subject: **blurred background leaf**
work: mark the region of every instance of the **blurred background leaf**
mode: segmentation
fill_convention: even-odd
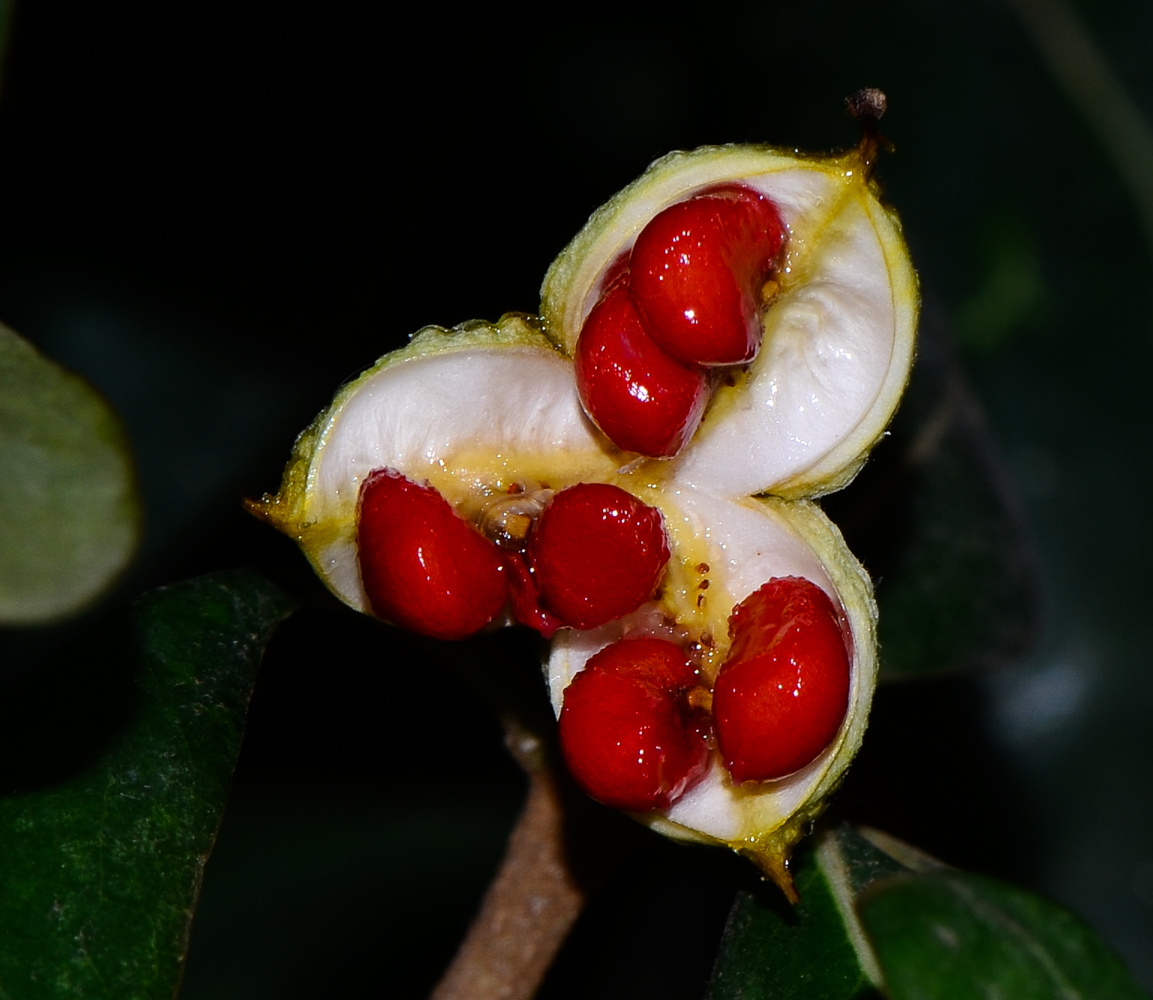
[[[881,678],[885,680],[924,678],[945,673],[1004,666],[1027,651],[1039,627],[1037,566],[1023,510],[996,450],[980,406],[961,367],[939,311],[930,303],[922,318],[916,362],[910,384],[890,433],[860,477],[845,491],[827,498],[823,505],[844,532],[852,550],[874,573],[880,614]]]
[[[291,607],[282,593],[254,573],[223,573],[151,592],[21,681],[6,684],[1,699],[0,851],[6,860],[0,875],[0,996],[18,998],[88,997],[121,1000],[174,996],[182,974],[191,921],[206,861],[215,839],[239,749],[254,679],[268,636]]]
[[[0,524],[0,625],[34,625],[70,617],[97,599],[125,568],[134,551],[139,533],[140,509],[128,447],[117,418],[86,381],[61,369],[0,323],[0,469]]]

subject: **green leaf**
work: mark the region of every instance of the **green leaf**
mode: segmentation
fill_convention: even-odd
[[[33,625],[64,618],[83,609],[100,595],[126,566],[137,544],[140,515],[129,451],[121,427],[106,403],[86,382],[49,361],[9,329],[0,324],[0,468],[0,524],[0,625]]]
[[[1088,926],[1059,906],[1022,889],[986,878],[956,871],[877,831],[859,832],[845,826],[823,832],[798,852],[794,877],[802,901],[791,911],[777,892],[739,893],[722,939],[708,1000],[853,1000],[886,997],[899,1000],[1149,1000],[1114,953]]]
[[[975,875],[941,869],[932,873],[899,875],[874,884],[858,901],[859,916],[874,946],[891,1000],[1081,1000],[1148,1000],[1119,959],[1090,928],[1060,906],[1017,887]]]
[[[918,356],[908,391],[892,429],[891,439],[878,448],[862,475],[844,493],[828,498],[824,505],[877,581],[882,679],[908,678],[996,665],[1012,660],[1028,647],[1036,630],[1038,602],[1035,565],[1021,509],[1006,477],[981,412],[945,336],[929,316],[923,325]]]
[[[0,998],[19,1000],[71,997],[123,999],[173,997],[179,985],[191,918],[205,863],[215,838],[239,748],[255,673],[270,632],[289,610],[286,598],[268,582],[250,573],[236,572],[198,579],[150,593],[106,625],[98,643],[90,636],[0,695],[0,857]]]
[[[851,912],[852,895],[874,878],[905,869],[848,828],[824,833],[798,850],[791,870],[801,901],[791,909],[777,889],[766,884],[760,892],[738,894],[723,935],[707,1000],[881,1000],[874,984],[878,976]]]

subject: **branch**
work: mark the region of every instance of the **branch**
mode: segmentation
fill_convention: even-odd
[[[560,786],[546,765],[539,740],[506,718],[506,738],[510,751],[530,776],[527,802],[511,834],[505,857],[486,894],[480,910],[453,961],[431,996],[431,1000],[531,1000],[585,904],[587,893],[572,870],[565,844],[565,813]]]

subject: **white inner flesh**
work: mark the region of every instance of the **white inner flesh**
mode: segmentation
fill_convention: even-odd
[[[725,609],[712,629],[719,640],[724,636],[730,609],[774,577],[801,576],[818,585],[839,605],[839,598],[826,570],[810,547],[795,536],[770,508],[752,499],[727,500],[690,490],[671,491],[662,504],[672,537],[699,540],[690,558],[709,562],[710,597],[719,586],[725,595],[716,605]],[[836,741],[803,770],[775,782],[736,787],[715,753],[707,777],[663,814],[674,822],[723,841],[737,841],[757,830],[772,829],[784,822],[806,798],[829,765]],[[555,637],[546,671],[554,710],[559,715],[563,702],[563,691],[596,652],[630,632],[670,637],[651,607],[625,619],[585,632],[563,630]]]
[[[317,546],[317,565],[340,598],[363,611],[369,607],[360,582],[356,553],[355,509],[362,480],[376,469],[390,467],[419,482],[428,479],[443,490],[444,479],[451,475],[463,489],[472,464],[475,477],[491,480],[507,469],[514,475],[536,455],[555,467],[569,459],[577,473],[585,464],[599,473],[606,462],[603,439],[585,415],[576,392],[571,362],[547,348],[506,347],[446,352],[399,362],[368,378],[330,420],[309,477],[307,517],[310,523],[332,525],[337,529]]]
[[[836,173],[810,168],[790,168],[740,178],[738,182],[771,198],[788,229],[786,269],[778,277],[783,291],[764,313],[764,341],[748,380],[728,394],[723,390],[676,467],[678,480],[732,496],[759,494],[806,473],[844,441],[847,452],[836,464],[848,464],[875,440],[887,422],[891,406],[874,405],[890,380],[899,323],[883,241],[893,239],[888,219],[869,213],[867,188]],[[588,256],[603,268],[630,248],[646,222],[669,205],[691,196],[688,176],[678,175],[675,190],[659,184],[627,206]],[[590,280],[583,298],[570,318],[578,332],[600,295],[599,281]],[[726,182],[707,161],[700,165],[697,190]]]
[[[819,256],[817,267],[766,309],[763,347],[753,364],[748,381],[707,418],[678,464],[677,479],[737,495],[757,493],[797,475],[828,453],[865,418],[872,414],[879,390],[885,382],[893,356],[895,317],[885,258],[863,204],[853,197],[825,230],[815,235]]]

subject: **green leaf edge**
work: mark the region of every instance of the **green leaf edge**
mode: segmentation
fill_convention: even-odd
[[[140,641],[125,653],[134,658],[135,713],[95,763],[49,786],[0,796],[0,839],[5,845],[0,888],[0,1000],[82,997],[92,1000],[145,1000],[177,994],[205,863],[215,841],[237,757],[257,668],[272,632],[293,606],[278,588],[251,571],[233,571],[187,581],[147,593],[122,615],[130,636]],[[170,860],[178,871],[147,913],[142,911],[124,881],[143,877],[166,841],[195,841],[190,851]],[[107,826],[92,826],[92,812],[75,806],[95,796],[106,803],[98,822],[106,823],[122,798],[144,802],[120,807],[133,821],[111,836]],[[172,794],[166,778],[181,766],[175,746],[185,748],[190,787]],[[188,798],[186,812],[200,817],[194,831],[174,823],[181,793]],[[183,716],[182,726],[159,726],[169,743],[147,743],[148,732],[172,716]],[[25,861],[39,850],[52,861],[30,879]],[[181,608],[202,624],[198,635],[182,634]],[[127,930],[133,942],[101,948]],[[224,650],[236,660],[213,659],[216,650]],[[226,746],[212,749],[223,730]],[[99,923],[101,909],[109,919]]]

